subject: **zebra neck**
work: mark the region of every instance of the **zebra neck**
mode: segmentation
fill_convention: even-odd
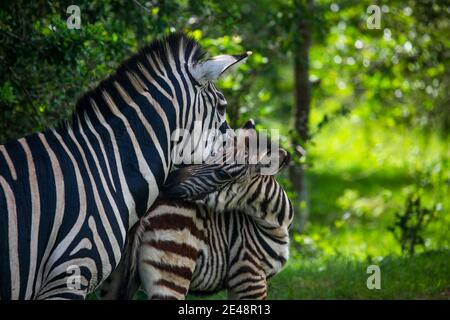
[[[102,184],[110,189],[115,201],[124,203],[127,210],[120,210],[124,225],[131,226],[145,213],[156,198],[162,185],[166,178],[171,164],[170,159],[170,140],[162,133],[171,128],[164,128],[164,124],[158,118],[151,114],[153,110],[149,109],[144,114],[144,108],[139,108],[139,112],[134,108],[127,105],[121,105],[120,109],[116,107],[108,110],[97,108],[93,101],[94,108],[84,110],[75,114],[71,125],[64,130],[62,134],[70,140],[76,140],[82,146],[87,158],[86,165],[99,174],[97,175],[96,184]],[[104,100],[111,106],[115,107],[114,101]],[[81,154],[79,162],[83,161]]]
[[[284,238],[289,236],[289,223],[282,223],[281,225],[277,222],[268,221],[264,219],[260,218],[254,218],[255,224],[261,231],[264,231],[264,234],[268,237],[272,239],[279,239]]]
[[[208,291],[214,291],[220,288],[225,280],[230,260],[230,239],[230,234],[236,230],[229,225],[233,221],[231,216],[232,212],[218,212],[202,204],[197,204],[197,219],[202,221],[206,235],[207,240],[202,249],[203,253],[198,260],[199,265],[196,269],[197,273],[194,275],[193,288],[199,283],[203,283],[206,271],[214,266],[215,271],[214,275],[209,281],[209,286]]]

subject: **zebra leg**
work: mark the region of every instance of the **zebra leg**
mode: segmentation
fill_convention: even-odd
[[[101,284],[100,295],[100,299],[103,300],[116,300],[117,293],[117,289],[116,288],[118,287],[116,278],[118,277],[116,273],[117,269]]]
[[[142,284],[149,299],[164,300],[183,300],[187,294],[195,266],[195,260],[193,260],[178,256],[172,252],[168,251],[161,251],[150,246],[144,242],[139,254],[139,273]]]
[[[266,277],[263,271],[256,273],[252,269],[249,273],[246,269],[244,275],[230,276],[228,282],[228,299],[231,300],[262,300],[267,298],[267,284]],[[245,268],[239,268],[238,271],[243,269]]]
[[[139,288],[140,284],[139,277],[133,277],[133,279],[130,279],[123,274],[127,274],[128,270],[126,270],[123,261],[118,266],[108,278],[102,283],[100,293],[100,300],[128,300],[132,299],[135,293]]]
[[[147,265],[140,270],[140,273],[144,289],[147,294],[149,300],[184,300],[189,288],[190,281],[183,276],[174,275],[186,268],[184,267],[177,267],[167,271],[160,271],[161,264],[157,265]],[[191,271],[189,275],[193,275]],[[184,273],[188,270],[182,271]],[[188,273],[184,274],[188,275]]]
[[[142,235],[145,228],[145,221],[138,221],[130,230],[127,235],[125,247],[125,251],[119,264],[109,277],[103,282],[101,289],[100,296],[102,300],[127,300],[132,299],[134,295],[139,288],[140,284],[139,276],[137,270],[137,252],[139,248]]]

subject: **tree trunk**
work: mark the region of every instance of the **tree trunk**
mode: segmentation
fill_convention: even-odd
[[[291,139],[292,147],[300,155],[300,151],[309,138],[309,130],[308,126],[310,109],[311,93],[311,88],[309,80],[309,51],[311,43],[311,26],[308,20],[308,15],[303,11],[302,17],[297,21],[299,41],[294,46],[293,54],[294,64],[294,97],[293,120],[293,133]],[[296,217],[294,226],[297,231],[302,231],[307,221],[309,214],[309,198],[307,182],[304,165],[297,164],[290,167],[289,174],[295,192],[297,196]],[[311,8],[311,1],[308,1],[306,6],[302,6],[302,10],[306,7]]]

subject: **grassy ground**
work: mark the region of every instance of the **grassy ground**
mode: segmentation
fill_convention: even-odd
[[[353,262],[342,258],[332,259],[328,261],[312,261],[304,265],[293,260],[270,284],[269,298],[274,299],[448,299],[450,295],[450,270],[449,265],[450,251],[436,251],[420,254],[409,258],[395,257],[388,257],[379,262]],[[381,273],[381,289],[368,290],[366,283],[368,278],[367,267],[374,263],[379,265]]]

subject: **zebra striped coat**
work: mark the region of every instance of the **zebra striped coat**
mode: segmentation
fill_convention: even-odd
[[[157,200],[151,209],[129,233],[128,244],[124,261],[113,275],[112,282],[101,291],[104,299],[130,299],[138,287],[140,279],[147,294],[150,299],[183,299],[189,291],[195,293],[212,293],[226,288],[230,299],[264,299],[267,295],[267,279],[281,270],[289,255],[289,231],[293,218],[293,208],[284,190],[273,176],[257,174],[245,177],[224,187],[217,192],[209,194],[202,203],[162,197]],[[286,160],[286,151],[280,151],[280,156]],[[278,170],[288,161],[282,161]],[[194,175],[193,182],[197,180]]]
[[[177,141],[170,141],[176,129],[184,129],[191,133],[197,120],[202,131],[212,128],[224,130],[227,126],[225,118],[225,99],[212,82],[225,70],[248,56],[222,56],[203,61],[204,53],[196,42],[181,34],[173,34],[162,40],[157,40],[124,63],[115,73],[81,98],[72,119],[56,128],[22,138],[0,146],[0,299],[82,299],[107,277],[120,261],[127,230],[147,211],[157,197],[173,163],[171,156]],[[189,141],[183,136],[177,143],[184,145]]]

